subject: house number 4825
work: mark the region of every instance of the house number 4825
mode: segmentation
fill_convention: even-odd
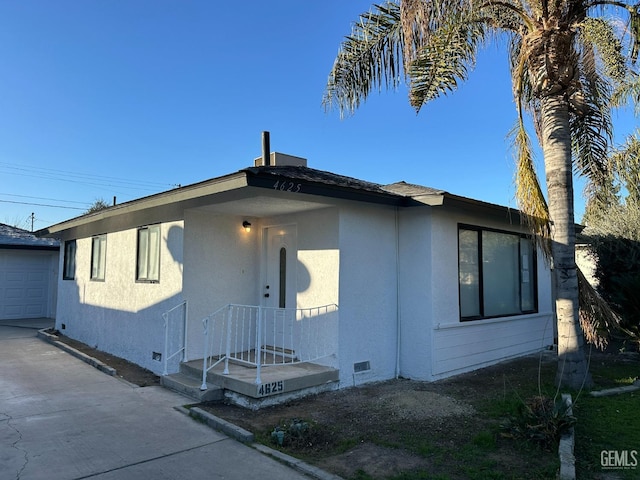
[[[301,191],[301,183],[295,183],[291,181],[283,181],[279,180],[275,182],[273,188],[276,190],[297,193]]]
[[[285,391],[284,390],[284,381],[279,381],[275,382],[271,382],[262,384],[258,387],[257,396],[265,396]]]

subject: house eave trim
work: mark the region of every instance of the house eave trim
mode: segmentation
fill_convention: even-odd
[[[61,246],[39,245],[9,244],[0,245],[0,250],[14,250],[45,251],[59,251]]]
[[[247,186],[246,175],[241,172],[178,188],[139,199],[113,206],[97,212],[68,220],[35,232],[36,236],[47,237],[55,237],[70,230],[85,229],[91,224],[100,223],[107,223],[143,212],[153,210],[157,212],[156,217],[169,220],[174,220],[178,217],[182,217],[184,209],[206,203],[210,197],[220,193],[242,188]]]

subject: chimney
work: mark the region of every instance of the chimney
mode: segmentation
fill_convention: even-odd
[[[300,166],[307,167],[307,159],[300,157],[285,154],[277,152],[270,152],[270,136],[268,131],[262,131],[262,156],[254,160],[254,166]]]
[[[266,166],[270,166],[270,133],[267,131],[262,131],[262,165]]]

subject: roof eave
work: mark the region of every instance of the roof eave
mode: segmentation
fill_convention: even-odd
[[[89,224],[101,224],[106,227],[114,223],[124,223],[117,219],[140,216],[142,211],[155,211],[154,220],[159,221],[175,220],[183,214],[184,208],[205,202],[206,198],[217,194],[247,186],[246,175],[240,171],[236,173],[163,192],[110,207],[96,212],[71,219],[48,227],[35,232],[36,236],[51,237],[56,237],[65,232],[73,230],[85,230]]]
[[[283,174],[279,174],[275,171],[251,169],[246,169],[248,186],[288,192],[294,194],[298,193],[340,199],[398,206],[406,205],[408,201],[405,197],[379,189],[379,190],[360,188],[304,179],[290,178]],[[279,187],[285,182],[284,188]]]

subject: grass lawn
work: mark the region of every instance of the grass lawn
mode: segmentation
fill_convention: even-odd
[[[640,479],[640,391],[603,397],[594,397],[584,394],[577,399],[574,412],[578,419],[575,429],[576,433],[576,462],[578,478],[585,479],[597,478],[605,473],[615,474],[619,479]],[[597,387],[610,388],[633,384],[640,374],[639,362],[620,357],[604,362],[595,362],[590,368]],[[609,469],[603,468],[602,462],[611,463],[616,454],[627,455],[628,468],[617,468]],[[632,450],[637,452],[635,456],[631,456]]]

